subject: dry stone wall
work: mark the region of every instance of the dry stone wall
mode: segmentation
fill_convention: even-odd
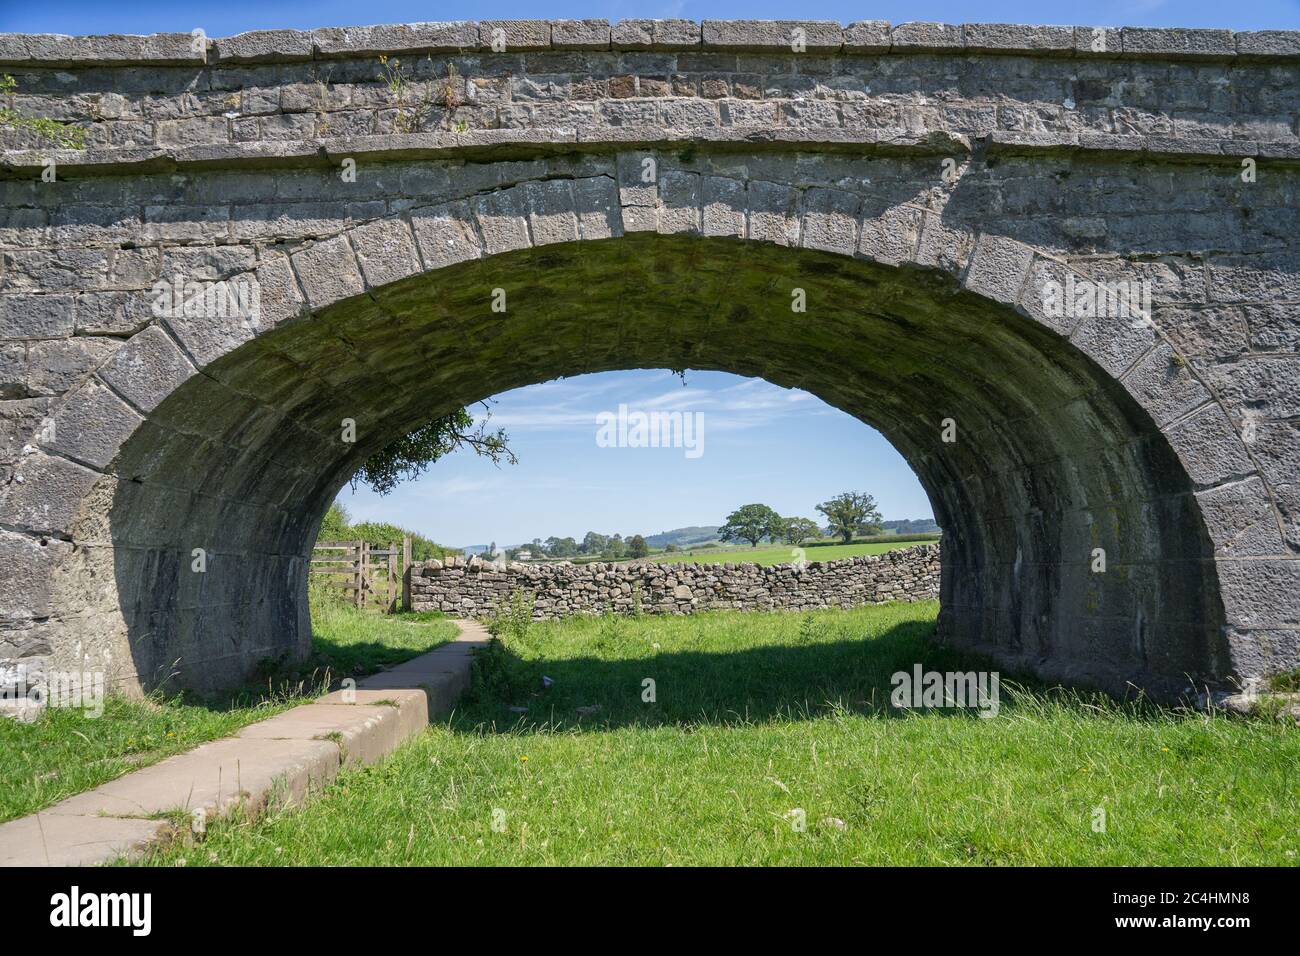
[[[441,611],[474,618],[484,618],[516,589],[535,595],[534,619],[559,619],[580,614],[635,613],[638,603],[643,613],[682,614],[721,609],[797,611],[938,598],[940,577],[939,544],[895,550],[879,555],[769,566],[746,563],[662,564],[617,564],[611,563],[530,565],[512,562],[501,568],[476,557],[429,561],[411,569],[412,601],[416,611]]]

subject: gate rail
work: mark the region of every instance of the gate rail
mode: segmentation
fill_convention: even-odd
[[[411,536],[405,536],[400,545],[392,543],[382,546],[362,540],[346,541],[320,541],[315,545],[310,562],[310,574],[325,576],[327,584],[348,592],[351,601],[356,608],[376,607],[386,612],[393,612],[401,608],[410,609],[409,571],[412,561]]]

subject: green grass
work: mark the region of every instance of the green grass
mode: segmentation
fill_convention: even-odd
[[[79,709],[50,708],[31,725],[0,718],[0,821],[22,816],[206,741],[233,734],[242,727],[314,697],[345,677],[373,673],[425,652],[455,637],[455,624],[423,614],[376,615],[318,601],[313,603],[313,654],[305,661],[292,664],[269,662],[260,680],[235,692],[215,697],[158,692],[145,700],[109,696],[102,715],[92,718]]]
[[[429,651],[453,639],[458,631],[452,620],[436,612],[403,612],[386,615],[370,612],[360,612],[349,606],[316,599],[312,606],[313,656],[298,670],[329,671],[334,680],[349,676],[357,677],[377,672]]]
[[[668,553],[650,558],[657,563],[740,563],[745,562],[766,565],[790,563],[795,560],[793,546],[782,545],[778,546],[765,545],[755,548],[737,548],[720,551]],[[908,541],[897,542],[885,541],[874,541],[849,544],[828,544],[808,545],[804,547],[804,558],[810,562],[835,560],[841,558],[881,554],[895,549],[913,547],[926,542]]]
[[[794,615],[720,612],[680,618],[586,619],[532,625],[522,637],[509,635],[476,663],[474,686],[458,713],[373,767],[347,771],[309,806],[249,822],[236,819],[210,825],[206,843],[171,845],[148,860],[156,864],[676,864],[1296,864],[1300,823],[1300,736],[1284,723],[1185,713],[1043,688],[1012,690],[1003,679],[1001,714],[988,720],[956,710],[901,714],[886,707],[890,675],[918,663],[935,670],[979,668],[979,663],[931,644],[935,603]],[[642,702],[643,679],[656,680],[657,702]],[[1096,807],[1107,809],[1106,832],[1092,831]],[[797,833],[790,814],[803,810],[807,829]]]

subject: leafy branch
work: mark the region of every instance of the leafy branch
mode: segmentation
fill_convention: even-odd
[[[487,425],[490,413],[476,425],[470,412],[464,408],[433,421],[396,440],[371,456],[351,480],[354,490],[359,480],[381,495],[386,495],[400,482],[418,477],[435,461],[460,448],[469,449],[499,465],[502,461],[517,465],[517,457],[508,445],[508,436],[503,428],[488,432]]]

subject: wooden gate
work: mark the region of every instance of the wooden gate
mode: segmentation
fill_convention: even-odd
[[[385,612],[396,611],[400,607],[410,610],[409,578],[408,573],[411,563],[411,537],[405,536],[400,546],[392,543],[382,546],[363,541],[319,541],[315,546],[311,560],[310,574],[325,576],[326,584],[345,590],[356,608],[377,608]]]

